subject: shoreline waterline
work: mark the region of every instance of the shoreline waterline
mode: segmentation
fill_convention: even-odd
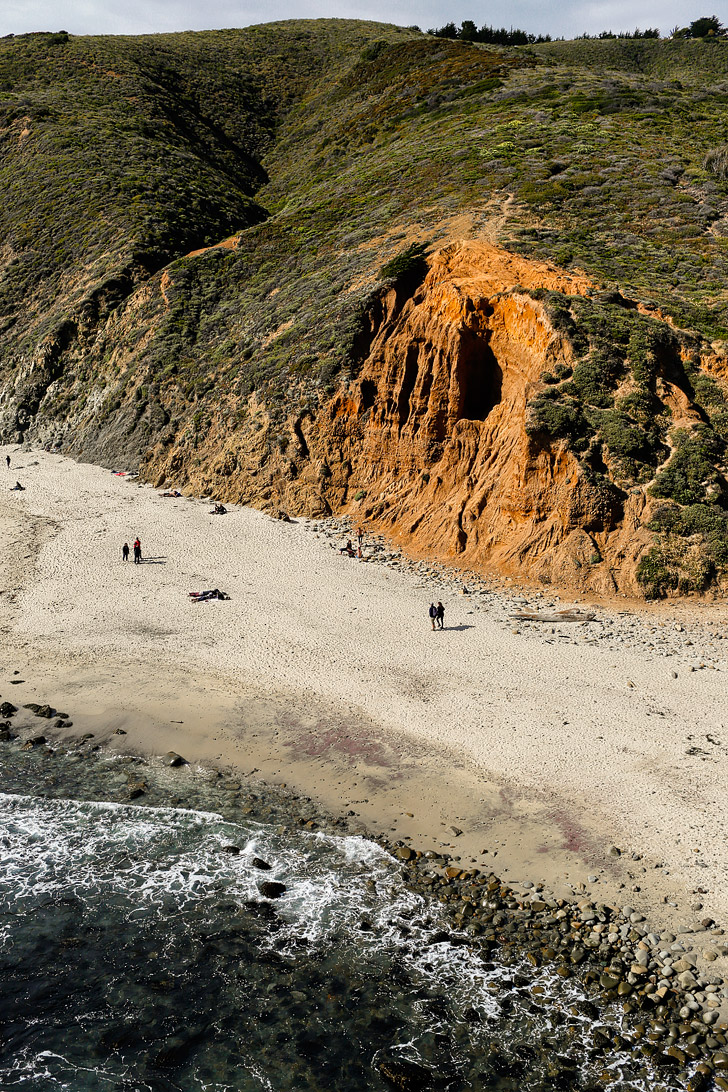
[[[494,873],[522,896],[540,885],[549,898],[633,907],[656,933],[673,932],[703,974],[721,979],[728,965],[721,927],[728,914],[728,896],[721,882],[726,852],[725,762],[719,712],[726,679],[724,647],[710,629],[715,611],[680,609],[669,629],[659,632],[656,613],[604,613],[578,629],[512,621],[514,609],[548,601],[484,590],[474,577],[469,596],[459,596],[463,574],[442,573],[388,550],[365,566],[338,555],[339,530],[332,520],[282,524],[244,508],[211,517],[205,500],[163,500],[149,487],[58,456],[24,452],[26,492],[0,504],[1,574],[0,617],[7,669],[0,680],[0,701],[51,703],[70,712],[74,727],[57,730],[66,743],[93,731],[94,743],[148,756],[175,750],[189,759],[286,786],[369,834],[425,852],[446,853],[455,867]],[[139,528],[144,542],[162,543],[153,566],[123,566],[116,548]],[[446,598],[448,632],[431,635],[423,609],[431,596]],[[191,605],[185,592],[214,584],[232,593],[231,602]]]
[[[400,950],[409,972],[397,985],[417,1012],[428,994],[447,985],[463,994],[438,1036],[449,1043],[447,1057],[433,1050],[426,1027],[403,1049],[390,1032],[379,1074],[397,1074],[396,1088],[429,1087],[429,1079],[447,1079],[443,1087],[460,1089],[458,1072],[476,1063],[488,1089],[511,1089],[513,1076],[528,1076],[533,1088],[594,1078],[603,1066],[602,1084],[637,1090],[682,1088],[681,1075],[697,1090],[704,1075],[719,1074],[728,1042],[713,995],[677,1028],[676,998],[645,978],[637,981],[618,954],[648,935],[639,913],[619,912],[599,903],[555,899],[540,888],[520,893],[492,873],[459,868],[447,852],[413,850],[399,840],[363,838],[351,819],[324,814],[315,801],[222,770],[119,754],[100,748],[92,736],[60,745],[17,723],[18,730],[3,730],[0,761],[10,793],[0,794],[0,818],[10,873],[0,881],[0,901],[13,901],[11,957],[31,942],[21,927],[25,909],[58,907],[64,943],[80,943],[63,907],[76,905],[94,921],[92,936],[111,927],[124,940],[118,951],[140,951],[139,928],[157,931],[161,913],[166,934],[174,922],[208,920],[214,898],[216,936],[238,935],[244,914],[270,923],[277,951],[299,964],[302,950],[327,940],[331,929],[363,932],[373,955]],[[119,1029],[112,1005],[103,1019],[93,1018],[103,1049],[118,1042],[129,1048],[135,1064],[182,1068],[198,1064],[197,1037],[177,1024],[173,1038],[165,1021],[146,1033],[144,1056],[133,1055],[139,1031]],[[462,1041],[465,1026],[497,1030],[499,1049]],[[167,943],[165,990],[170,990],[177,976]],[[328,992],[342,990],[341,965],[336,964]],[[110,957],[104,946],[94,941],[95,960],[106,965]],[[293,931],[281,949],[279,928],[288,921]],[[158,961],[159,940],[150,939],[149,961]],[[349,872],[357,888],[346,896],[350,881],[328,869]],[[610,942],[622,945],[607,956],[604,941],[608,929]],[[38,1059],[24,1056],[26,1080]],[[54,951],[46,926],[43,952]],[[118,924],[119,901],[129,907]],[[69,1084],[80,1091],[97,1085]],[[145,967],[144,977],[161,973]]]
[[[589,898],[614,905],[633,903],[658,930],[677,929],[677,922],[705,918],[705,912],[688,912],[691,896],[639,849],[639,842],[624,840],[624,831],[593,811],[588,800],[564,800],[495,779],[452,749],[391,732],[364,717],[359,710],[330,707],[311,695],[233,693],[227,680],[196,676],[193,681],[163,664],[147,675],[140,664],[77,656],[71,678],[65,665],[48,662],[20,672],[21,681],[2,686],[0,693],[21,708],[11,726],[40,731],[61,745],[71,746],[91,733],[94,745],[110,753],[155,759],[172,750],[194,765],[217,767],[230,777],[261,781],[275,790],[282,786],[299,796],[312,799],[327,814],[346,818],[365,836],[405,842],[424,852],[446,852],[464,868],[495,871],[508,884],[541,884],[556,897],[575,900]],[[52,727],[21,707],[30,701],[69,711],[72,726]],[[666,890],[681,900],[676,907],[662,901]],[[631,890],[636,875],[642,879],[640,891]],[[133,695],[127,679],[134,677]]]

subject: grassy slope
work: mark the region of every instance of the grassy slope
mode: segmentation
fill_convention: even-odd
[[[579,264],[604,280],[659,303],[680,321],[725,338],[728,329],[728,296],[726,289],[728,253],[728,186],[705,169],[706,153],[728,142],[728,42],[608,41],[549,43],[533,49],[551,65],[551,101],[542,112],[525,111],[518,138],[531,179],[519,181],[518,192],[538,216],[538,224],[523,230],[522,248]],[[551,161],[526,150],[529,142],[541,138]]]
[[[441,40],[378,24],[320,20],[199,34],[60,40],[47,34],[0,42],[0,234],[6,266],[0,287],[0,318],[5,374],[26,374],[28,358],[37,362],[19,397],[28,417],[41,401],[45,421],[84,423],[80,444],[100,458],[89,437],[95,431],[111,452],[140,452],[154,439],[188,448],[224,405],[229,429],[251,428],[251,393],[280,421],[294,406],[312,406],[354,368],[362,348],[362,312],[377,284],[377,271],[412,232],[436,243],[443,219],[463,212],[483,223],[512,195],[501,241],[520,251],[586,270],[599,281],[669,311],[678,322],[709,338],[728,336],[728,183],[704,168],[706,153],[728,142],[728,43],[625,41],[553,43],[525,50],[497,50]],[[573,376],[550,377],[548,392],[533,406],[533,434],[561,439],[579,451],[592,472],[623,489],[651,479],[668,450],[668,424],[657,392],[658,357],[680,363],[680,347],[648,320],[606,299],[583,302],[549,298],[551,313],[572,331],[581,361]],[[690,438],[680,483],[657,484],[664,496],[706,508],[699,517],[723,523],[726,414],[721,387],[701,380],[690,388],[704,415],[704,434]],[[166,303],[156,291],[124,304],[132,289],[166,265]],[[183,255],[240,230],[239,249]],[[681,524],[666,531],[668,539],[692,530]],[[695,357],[697,339],[681,354]]]
[[[76,266],[91,267],[94,280],[123,263],[136,279],[182,253],[260,220],[265,215],[251,197],[267,179],[260,160],[272,145],[279,115],[342,50],[356,47],[357,25],[325,28],[287,26],[284,53],[277,50],[279,31],[274,27],[252,30],[127,38],[71,38],[66,41],[55,35],[33,35],[0,42],[0,129],[3,133],[1,235],[10,260],[3,279],[2,313],[15,317],[30,285],[39,285],[38,309],[70,278]]]

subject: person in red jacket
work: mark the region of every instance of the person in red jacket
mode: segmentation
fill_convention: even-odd
[[[137,537],[134,542],[133,546],[134,562],[136,564],[141,564],[142,556],[140,539]]]

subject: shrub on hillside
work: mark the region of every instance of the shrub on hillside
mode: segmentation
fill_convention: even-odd
[[[613,403],[613,391],[619,378],[625,370],[623,361],[612,352],[596,350],[580,361],[574,366],[572,380],[573,388],[581,400],[586,404],[598,407],[610,407]]]
[[[720,178],[725,180],[728,179],[728,145],[723,145],[709,151],[705,157],[704,162],[705,169]]]
[[[623,468],[630,471],[636,478],[639,473],[636,464],[640,463],[654,466],[658,460],[654,445],[648,433],[628,416],[618,410],[610,410],[601,415],[599,422],[599,433],[611,456],[623,463],[628,464]]]
[[[728,501],[724,491],[725,483],[715,467],[715,462],[725,451],[727,443],[708,426],[699,424],[693,430],[677,429],[672,437],[675,447],[671,458],[665,467],[657,476],[650,490],[653,496],[674,500],[682,505],[698,505],[711,502],[723,505]]]
[[[567,439],[574,450],[584,450],[587,445],[589,426],[579,407],[572,401],[563,402],[558,400],[558,392],[551,388],[539,395],[528,403],[525,428],[528,435],[532,437],[542,434],[555,438]]]
[[[708,555],[719,569],[728,568],[728,511],[714,505],[699,504],[682,507],[672,504],[666,504],[658,509],[649,524],[650,529],[689,538],[697,535],[701,537]]]
[[[671,591],[677,590],[682,593],[697,592],[703,591],[711,581],[714,574],[712,562],[705,555],[698,544],[688,544],[684,538],[668,534],[664,539],[657,542],[641,557],[636,572],[636,576],[647,598],[662,598]]]
[[[413,243],[388,262],[383,265],[379,272],[379,279],[393,281],[399,286],[413,288],[420,284],[426,275],[428,269],[426,257],[427,251],[427,244],[421,243]]]

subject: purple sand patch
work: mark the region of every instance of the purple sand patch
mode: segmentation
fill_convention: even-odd
[[[344,756],[353,762],[362,758],[369,765],[393,769],[397,763],[396,758],[384,745],[360,732],[352,731],[344,725],[333,727],[321,720],[312,727],[304,726],[291,715],[278,719],[279,726],[291,733],[283,742],[296,756],[321,757],[327,753],[334,752]]]
[[[575,820],[571,815],[560,809],[556,809],[550,813],[550,817],[560,829],[563,839],[562,848],[568,851],[578,853],[585,858],[590,858],[594,856],[595,849],[588,834]]]

